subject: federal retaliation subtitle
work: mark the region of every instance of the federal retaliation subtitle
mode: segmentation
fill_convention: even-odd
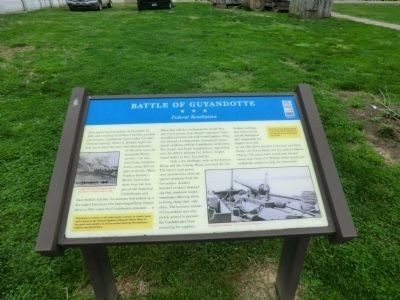
[[[171,116],[171,120],[180,120],[197,119],[215,119],[218,117],[215,115],[207,115],[201,114],[203,115],[173,115]]]

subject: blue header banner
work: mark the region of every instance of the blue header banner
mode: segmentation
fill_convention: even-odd
[[[85,125],[139,124],[160,123],[210,122],[241,121],[280,120],[298,120],[300,119],[294,96],[290,95],[288,96],[215,96],[163,98],[114,99],[91,99],[89,103],[89,109]]]

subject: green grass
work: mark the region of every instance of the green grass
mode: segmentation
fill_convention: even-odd
[[[375,5],[371,4],[334,4],[333,11],[336,12],[350,15],[354,16],[367,18],[375,20],[382,21],[395,24],[400,24],[400,5],[394,4],[379,4]]]
[[[70,12],[64,9],[56,9],[0,16],[0,233],[0,299],[79,299],[87,297],[86,288],[88,281],[78,249],[68,249],[64,256],[50,259],[37,254],[33,251],[71,89],[76,86],[85,86],[91,94],[119,94],[290,91],[300,82],[311,84],[359,236],[355,241],[342,245],[330,245],[325,237],[312,240],[301,282],[301,299],[395,299],[399,296],[400,252],[399,210],[400,196],[400,165],[387,165],[367,143],[359,123],[348,119],[346,112],[347,105],[337,93],[356,92],[379,94],[379,90],[388,90],[394,103],[400,103],[400,32],[336,19],[310,20],[301,21],[279,13],[213,9],[203,4],[178,4],[172,11],[146,11],[139,13],[132,8],[117,7],[99,12]],[[255,240],[211,243],[169,244],[111,248],[112,265],[118,278],[133,277],[146,283],[148,299],[232,299],[238,296],[239,274],[245,270],[278,260],[281,241]]]

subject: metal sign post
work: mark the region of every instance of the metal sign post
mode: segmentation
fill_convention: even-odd
[[[288,238],[284,239],[283,247],[279,264],[277,276],[275,285],[277,292],[281,299],[294,299],[298,284],[302,268],[306,254],[309,241],[310,237],[306,236],[307,237],[296,237]]]
[[[88,271],[90,279],[95,295],[97,299],[107,299],[113,300],[118,298],[118,295],[113,274],[106,247],[105,246],[91,245],[83,246],[82,249],[83,254],[87,271]]]
[[[309,85],[299,85],[295,93],[170,95],[88,96],[82,87],[73,90],[59,147],[36,245],[36,252],[51,256],[62,255],[64,249],[73,246],[81,248],[92,285],[97,299],[117,299],[118,295],[106,245],[261,238],[284,238],[276,282],[276,289],[281,299],[294,299],[310,237],[326,235],[335,243],[342,243],[356,237],[356,232]]]

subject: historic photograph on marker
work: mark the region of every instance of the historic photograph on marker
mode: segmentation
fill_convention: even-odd
[[[119,160],[120,152],[87,152],[85,153],[80,153],[79,161],[76,175],[75,180],[75,186],[113,186],[117,185],[117,180]]]
[[[320,218],[321,214],[319,208],[317,198],[308,167],[282,167],[276,168],[231,169],[226,170],[206,170],[207,205],[208,213],[208,224],[219,223],[265,221],[311,218]]]

